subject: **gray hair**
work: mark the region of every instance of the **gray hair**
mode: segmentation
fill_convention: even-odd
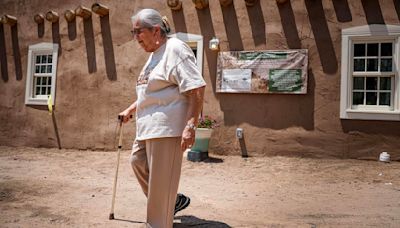
[[[171,30],[167,19],[165,16],[163,18],[159,12],[153,9],[142,9],[131,17],[131,19],[132,23],[136,23],[138,20],[141,27],[150,28],[152,28],[159,25],[161,33],[162,36],[166,36],[170,31]]]

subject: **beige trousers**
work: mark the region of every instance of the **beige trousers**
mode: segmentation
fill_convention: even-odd
[[[132,149],[130,160],[133,170],[144,193],[148,197],[147,206],[147,223],[153,228],[172,228],[173,225],[174,211],[181,170],[183,152],[181,150],[181,137],[171,137],[169,138],[159,138],[142,141],[135,140]]]

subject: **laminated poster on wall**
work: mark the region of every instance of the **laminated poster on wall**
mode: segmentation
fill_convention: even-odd
[[[298,50],[280,50],[258,51],[238,51],[220,52],[218,57],[217,74],[217,92],[224,93],[272,93],[295,94],[307,94],[307,83],[308,53],[306,49],[300,49]]]

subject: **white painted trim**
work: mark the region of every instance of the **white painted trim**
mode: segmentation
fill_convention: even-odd
[[[192,34],[188,33],[183,33],[179,32],[168,36],[170,37],[174,37],[179,39],[185,42],[196,42],[197,44],[197,65],[201,74],[203,75],[203,57],[204,53],[203,44],[203,36],[201,35]]]
[[[352,119],[371,120],[385,120],[396,121],[400,121],[400,111],[385,111],[359,110],[355,110],[349,109],[347,110],[346,111],[346,117],[348,117],[344,119]]]
[[[370,25],[368,25],[353,27],[345,29],[342,30],[342,37],[345,36],[376,36],[391,35],[400,34],[400,26],[394,25],[374,24]]]
[[[52,76],[51,89],[52,105],[54,105],[56,96],[56,82],[58,53],[58,49],[59,45],[54,43],[38,43],[40,44],[31,45],[29,46],[27,63],[28,63],[27,67],[25,99],[25,105],[47,105],[47,99],[40,98],[33,98],[33,80],[35,56],[37,54],[53,54],[52,61]]]
[[[342,30],[341,62],[341,76],[340,99],[340,119],[353,119],[376,120],[391,120],[400,121],[400,81],[399,76],[400,56],[400,26],[394,25],[386,25],[375,24],[369,25],[348,28]],[[383,110],[359,110],[351,109],[352,103],[350,99],[352,82],[351,81],[352,63],[350,62],[352,54],[352,45],[354,41],[383,41],[389,39],[394,42],[395,46],[393,70],[395,74],[394,83],[394,90],[393,111]]]

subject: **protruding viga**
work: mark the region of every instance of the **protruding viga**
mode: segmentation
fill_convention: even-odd
[[[44,15],[42,14],[36,14],[34,17],[34,21],[38,24],[44,23]]]
[[[232,4],[233,0],[220,0],[220,2],[221,6],[226,7]]]
[[[195,5],[196,9],[200,9],[199,10],[207,8],[209,5],[209,4],[208,0],[192,0]]]
[[[167,5],[173,10],[177,11],[182,9],[182,2],[179,0],[167,0]]]
[[[92,6],[92,11],[101,16],[104,16],[109,14],[109,8],[104,5],[103,5],[99,3],[94,3]]]
[[[78,16],[82,17],[83,19],[87,19],[91,17],[92,14],[91,11],[87,8],[83,6],[78,6],[75,11],[75,14]]]
[[[6,14],[7,15],[3,15],[1,18],[1,22],[4,24],[9,24],[11,26],[15,25],[17,22],[17,18],[13,16]]]
[[[54,23],[58,21],[59,20],[59,16],[57,12],[53,11],[52,12],[51,10],[47,12],[46,15],[46,19],[51,22]]]
[[[75,20],[76,16],[74,11],[72,10],[66,10],[64,14],[64,18],[68,21],[66,22],[71,22]]]
[[[254,6],[257,1],[258,0],[245,0],[246,5],[249,6]]]

